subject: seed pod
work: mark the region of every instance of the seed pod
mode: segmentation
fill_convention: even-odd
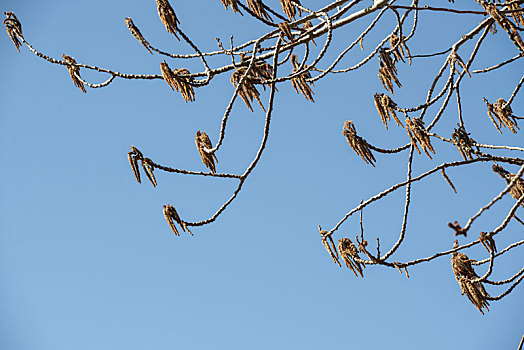
[[[195,96],[193,88],[190,82],[192,82],[192,78],[188,77],[190,73],[186,68],[171,70],[165,60],[160,64],[160,65],[163,78],[173,91],[174,90],[180,92],[182,96],[186,103],[189,101],[195,101]]]
[[[520,4],[516,3],[512,3],[508,5],[508,10],[514,11],[513,12],[511,12],[511,14],[514,20],[517,25],[520,23],[521,26],[524,26],[524,18],[522,14],[522,11],[524,11],[520,6]]]
[[[493,235],[490,235],[485,232],[481,232],[479,237],[479,241],[481,242],[488,252],[489,253],[496,253],[497,251],[495,241],[492,236]]]
[[[456,145],[464,160],[469,160],[473,159],[473,144],[475,141],[469,137],[470,134],[466,132],[463,126],[459,126],[452,134],[452,138]]]
[[[150,44],[147,41],[143,36],[138,28],[139,27],[136,27],[131,18],[127,17],[126,16],[125,21],[126,25],[130,31],[133,36],[152,54],[154,53],[149,49]]]
[[[305,30],[309,30],[313,28],[313,26],[310,20],[305,21],[302,27]],[[316,46],[317,46],[314,40],[312,39],[310,39],[311,42]]]
[[[3,22],[6,28],[6,31],[19,53],[20,51],[20,47],[22,44],[19,38],[23,38],[22,31],[22,25],[13,12],[4,12],[7,18]]]
[[[238,0],[221,0],[226,10],[228,9],[228,6],[232,6],[231,7],[234,13],[241,13],[238,7]]]
[[[239,91],[239,95],[243,100],[249,109],[253,112],[253,107],[252,109],[251,103],[255,99],[259,104],[264,111],[266,111],[260,99],[260,92],[256,89],[255,84],[262,84],[262,80],[256,76],[256,73],[252,74],[251,71],[244,80],[242,85]],[[236,87],[239,83],[242,77],[246,71],[248,67],[241,67],[233,72],[230,80],[232,84]]]
[[[363,279],[363,269],[366,265],[362,265],[355,259],[360,259],[358,254],[358,250],[353,242],[348,238],[339,239],[338,249],[347,267],[354,273],[356,277],[358,277],[357,272],[359,273]]]
[[[298,0],[294,0],[293,2],[290,0],[280,0],[284,12],[288,17],[289,19],[295,21],[295,17],[297,12],[297,7],[292,3],[294,2],[300,5],[300,1]],[[303,15],[302,14],[302,10],[298,7],[299,16]]]
[[[128,159],[132,169],[134,175],[138,183],[141,183],[140,174],[138,167],[138,163],[137,160],[142,160],[143,158],[142,152],[133,146],[131,146],[131,150],[128,154]]]
[[[486,98],[482,98],[488,107],[488,115],[490,119],[500,133],[502,133],[500,127],[503,126],[509,128],[515,134],[519,129],[517,125],[517,122],[510,105],[508,105],[504,99],[500,98],[495,102],[497,103],[490,104]]]
[[[294,42],[294,38],[290,28],[288,22],[283,22],[278,24],[278,27],[280,30],[284,35],[284,36],[288,38],[290,42]]]
[[[309,71],[306,71],[292,78],[291,81],[294,88],[297,93],[302,93],[305,98],[309,101],[314,102],[314,97],[313,99],[314,92],[310,87],[315,85],[307,79],[311,79],[311,75]],[[294,67],[292,72],[295,73],[301,68],[296,55],[292,54],[291,59],[292,64]]]
[[[262,61],[255,61],[248,75],[248,79],[249,77],[254,83],[261,84],[265,88],[265,81],[272,79],[272,66],[267,63],[268,62]],[[249,63],[251,59],[251,56],[247,56],[243,53],[240,54],[241,62],[242,63],[250,64]],[[244,73],[246,68],[242,67],[238,69]]]
[[[389,91],[393,94],[393,85],[392,80],[399,87],[403,87],[396,75],[397,74],[397,70],[392,59],[389,54],[384,48],[379,51],[379,60],[380,60],[379,64],[380,66],[378,75],[383,86]]]
[[[495,5],[484,1],[480,2],[487,14],[491,16],[509,36],[513,42],[521,52],[524,52],[524,42],[521,37],[517,30],[515,25],[499,11]]]
[[[332,259],[340,268],[342,266],[341,265],[338,258],[338,253],[337,249],[334,244],[333,240],[331,236],[327,236],[327,239],[324,235],[328,232],[324,230],[323,231],[319,225],[318,227],[319,233],[323,238],[321,239],[322,243]]]
[[[66,64],[67,69],[74,84],[76,86],[81,89],[82,92],[86,93],[85,87],[80,79],[80,70],[75,59],[67,55],[63,54],[62,56]]]
[[[176,15],[168,0],[156,0],[158,13],[161,21],[164,25],[167,31],[175,36],[179,40],[180,40],[177,35],[178,30],[177,25],[180,23],[176,16]]]
[[[176,236],[180,236],[180,235],[175,224],[175,222],[180,225],[183,231],[187,228],[187,224],[181,220],[174,206],[170,205],[164,205],[163,208],[163,213],[169,225],[173,232]]]
[[[147,158],[144,158],[141,163],[144,170],[149,180],[153,186],[154,187],[158,186],[157,185],[156,179],[153,172],[154,168],[151,159]]]
[[[471,264],[470,260],[465,254],[454,252],[451,258],[452,269],[456,279],[458,282],[462,291],[479,311],[484,314],[482,309],[485,308],[489,311],[489,303],[486,299],[490,297],[483,286],[482,282],[472,282],[470,281],[479,277],[475,272]],[[454,248],[458,247],[458,242],[456,239],[454,246]]]
[[[272,21],[271,17],[269,15],[266,11],[265,7],[262,1],[263,0],[246,0],[246,3],[249,9],[251,9],[254,14],[258,17],[261,18],[265,18],[270,21]]]
[[[511,188],[510,193],[513,198],[517,200],[524,194],[524,181],[520,176]],[[516,177],[516,174],[510,173],[498,165],[493,165],[492,169],[502,178],[506,181],[507,184],[511,183]],[[524,207],[524,202],[522,202],[520,206]]]
[[[398,118],[395,109],[396,105],[393,101],[388,95],[381,93],[375,93],[374,98],[374,102],[377,110],[387,130],[388,128],[388,120],[390,120],[392,116],[398,126],[404,127]]]
[[[376,160],[372,153],[366,140],[359,136],[357,134],[356,130],[352,121],[345,121],[343,129],[343,134],[346,138],[349,144],[352,148],[365,162],[375,166],[374,163]]]
[[[390,45],[392,50],[395,57],[395,61],[402,60],[402,62],[406,62],[404,60],[407,54],[409,61],[410,66],[412,62],[411,55],[411,54],[405,42],[405,36],[402,36],[401,39],[395,34],[390,35]],[[399,39],[400,43],[398,45]],[[404,51],[405,48],[405,53]]]
[[[209,149],[213,148],[211,141],[206,132],[197,131],[195,139],[196,146],[199,153],[205,166],[211,170],[212,174],[215,174],[215,160],[218,162],[216,157],[214,153],[206,153],[205,148]]]
[[[414,146],[419,154],[421,153],[417,145],[418,142],[426,154],[431,160],[431,157],[428,150],[435,154],[435,152],[432,146],[428,135],[424,127],[424,123],[421,119],[416,117],[411,120],[408,116],[405,121],[406,121],[406,129],[411,140],[412,145]]]

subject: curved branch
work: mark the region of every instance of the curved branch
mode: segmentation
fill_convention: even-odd
[[[273,109],[274,97],[276,88],[276,84],[274,81],[271,85],[271,90],[268,105],[268,110],[266,114],[266,118],[264,130],[264,135],[259,149],[255,158],[241,177],[239,185],[232,195],[217,211],[210,219],[197,222],[184,222],[188,226],[202,226],[214,222],[218,217],[236,197],[242,188],[245,181],[258,162],[264,150],[269,135],[269,131],[271,116]],[[278,58],[280,47],[281,37],[278,38],[275,50],[273,66],[273,80],[275,80],[278,66]]]
[[[331,236],[350,216],[373,202],[377,201],[390,193],[410,183],[416,182],[442,169],[470,164],[478,162],[498,161],[521,165],[524,164],[524,160],[516,158],[512,158],[494,156],[490,157],[481,157],[469,160],[444,163],[408,181],[401,182],[394,185],[384,191],[379,193],[365,201],[361,204],[354,208],[349,212],[329,231],[323,237]],[[520,199],[524,201],[524,198]]]
[[[411,194],[411,184],[410,179],[411,181],[412,166],[414,150],[414,146],[411,144],[410,151],[408,161],[407,180],[405,202],[404,212],[402,224],[401,231],[400,235],[397,241],[391,249],[379,259],[382,260],[386,260],[393,255],[395,251],[399,248],[404,239],[406,231],[407,225],[407,221],[409,209]]]
[[[501,256],[502,255],[513,248],[514,248],[523,244],[524,244],[524,240],[521,240],[510,245],[501,251],[495,254],[495,257]],[[474,265],[480,265],[490,261],[490,257],[486,259],[477,261],[472,261],[471,264]]]

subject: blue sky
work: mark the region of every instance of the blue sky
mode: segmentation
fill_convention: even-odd
[[[522,334],[524,300],[522,287],[492,306],[483,317],[460,291],[447,256],[410,269],[410,280],[391,269],[368,267],[363,280],[333,264],[320,242],[317,226],[328,229],[359,202],[405,178],[407,152],[391,156],[377,155],[376,169],[366,164],[352,152],[341,133],[344,120],[354,120],[359,133],[371,143],[383,147],[395,147],[409,142],[405,130],[392,126],[386,131],[373,105],[373,93],[385,91],[377,78],[377,58],[353,74],[328,76],[314,85],[315,104],[296,94],[289,83],[278,86],[268,148],[236,200],[213,225],[194,229],[195,237],[174,237],[162,215],[162,204],[174,204],[182,217],[194,222],[211,216],[233,191],[237,181],[184,176],[156,172],[158,187],[136,183],[125,155],[132,144],[159,164],[201,171],[205,170],[193,143],[196,130],[204,130],[216,142],[222,114],[233,91],[229,73],[215,78],[208,87],[196,89],[196,102],[187,103],[162,80],[140,81],[116,80],[108,87],[83,93],[71,83],[67,69],[41,60],[24,47],[18,53],[5,33],[0,36],[0,154],[2,161],[0,194],[0,348],[9,350],[156,349],[380,348],[427,349],[458,348],[475,349],[516,348]],[[129,33],[123,19],[130,16],[152,45],[170,52],[188,53],[191,49],[168,34],[158,18],[155,1],[129,1],[0,0],[2,11],[14,11],[22,23],[24,36],[34,47],[58,60],[64,52],[78,61],[130,73],[159,74],[163,56],[149,54]],[[450,248],[454,239],[447,221],[464,222],[506,186],[485,164],[477,164],[448,172],[459,192],[457,197],[439,175],[415,185],[406,241],[393,260],[406,261]],[[505,131],[501,136],[488,119],[482,97],[492,100],[509,97],[524,71],[519,60],[492,74],[466,78],[461,88],[466,126],[478,142],[522,146],[522,135]],[[216,36],[226,44],[233,33],[237,44],[260,36],[266,29],[250,18],[232,14],[217,0],[172,2],[183,29],[204,51],[216,50]],[[231,115],[224,145],[218,154],[217,171],[241,173],[254,157],[262,135],[264,115],[257,106],[252,114],[239,99]],[[482,16],[435,15],[421,12],[419,32],[408,45],[413,55],[446,49],[479,22]],[[373,251],[377,234],[384,249],[396,241],[401,224],[404,195],[402,190],[363,212],[365,231]],[[403,88],[395,90],[394,100],[403,107],[421,103],[444,56],[397,65]],[[497,36],[489,35],[472,69],[484,68],[519,53],[500,28]],[[415,154],[414,175],[461,156],[454,147],[434,141],[435,158]],[[506,197],[473,225],[472,232],[488,231],[498,226],[515,200]],[[505,279],[522,268],[522,252],[518,249],[496,261],[493,279]],[[370,20],[364,19],[336,33],[323,68]],[[448,137],[457,122],[457,109],[453,99],[435,131]],[[380,27],[363,44],[367,51],[390,32],[395,20],[389,13]],[[522,226],[513,223],[496,239],[499,250],[522,237]],[[334,239],[359,234],[358,217],[353,217],[335,234]],[[358,47],[340,63],[341,69],[357,62],[364,56]],[[171,59],[171,67],[186,67],[192,72],[202,69],[199,60],[190,63]],[[82,69],[82,77],[100,83],[107,76]],[[516,115],[524,114],[522,92],[511,105]],[[488,254],[478,246],[467,254],[481,260]],[[473,48],[469,43],[458,52],[466,59]],[[325,2],[303,0],[311,8],[318,8]],[[229,58],[209,62],[213,67],[229,63]],[[477,238],[475,233],[461,242],[465,243]],[[495,296],[505,289],[488,289]],[[431,4],[447,6],[448,1],[436,1]],[[262,101],[267,104],[268,91],[262,93]],[[266,3],[279,9],[278,0]],[[480,9],[472,2],[467,8]]]

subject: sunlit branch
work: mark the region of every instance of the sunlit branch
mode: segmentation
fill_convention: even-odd
[[[480,209],[477,213],[468,220],[466,224],[463,228],[464,231],[467,232],[475,220],[482,215],[483,212],[487,210],[494,204],[510,191],[510,190],[517,182],[524,172],[524,166],[522,166],[516,176],[506,187],[506,188],[502,191],[495,197],[486,205]]]
[[[152,46],[128,17],[125,22],[132,34],[150,53],[183,60],[200,59],[202,70],[191,73],[181,66],[172,71],[164,60],[162,74],[131,74],[78,62],[65,54],[63,60],[53,58],[36,50],[23,37],[20,23],[13,13],[7,12],[4,22],[8,34],[18,51],[24,45],[34,54],[50,63],[65,66],[75,86],[86,92],[84,86],[100,88],[110,85],[116,78],[132,80],[150,80],[165,79],[172,89],[181,90],[185,101],[194,101],[193,88],[209,88],[210,81],[222,73],[233,72],[231,80],[235,88],[222,116],[217,143],[213,145],[206,133],[197,132],[196,145],[203,162],[212,172],[193,171],[169,167],[154,162],[133,146],[127,156],[134,175],[139,184],[145,177],[156,187],[155,170],[178,174],[239,180],[235,190],[211,217],[200,221],[190,222],[182,220],[174,206],[164,205],[164,215],[175,235],[180,235],[176,223],[185,231],[190,227],[207,225],[217,220],[239,194],[248,177],[260,161],[268,141],[277,85],[289,83],[310,102],[314,102],[312,84],[333,74],[348,73],[375,64],[383,86],[390,94],[375,91],[374,102],[382,121],[388,131],[388,121],[394,119],[398,128],[405,128],[410,142],[391,149],[371,145],[357,133],[352,121],[344,123],[344,134],[354,151],[367,163],[378,164],[372,152],[390,155],[409,149],[406,180],[395,183],[358,204],[343,216],[329,232],[319,228],[322,242],[336,264],[341,267],[340,258],[356,276],[364,277],[362,269],[368,264],[396,269],[409,277],[407,268],[445,256],[463,256],[457,253],[481,244],[489,251],[489,258],[477,261],[464,257],[473,267],[490,262],[487,269],[480,278],[471,268],[467,278],[459,281],[482,288],[482,283],[494,285],[512,284],[505,292],[488,300],[498,300],[509,294],[524,279],[524,268],[509,278],[501,281],[490,281],[489,277],[502,266],[495,259],[524,243],[520,240],[510,244],[503,251],[497,252],[493,237],[507,228],[512,219],[524,224],[515,214],[524,201],[524,183],[520,179],[524,172],[523,147],[477,143],[465,127],[477,122],[469,116],[470,110],[464,97],[470,92],[462,82],[466,74],[472,79],[480,73],[498,74],[500,68],[523,57],[522,53],[509,59],[503,51],[493,67],[470,71],[478,55],[492,43],[485,38],[499,26],[520,51],[524,50],[524,44],[519,33],[524,25],[523,9],[519,7],[524,0],[496,3],[477,0],[479,10],[466,10],[449,7],[425,6],[418,1],[374,0],[372,5],[361,0],[335,0],[316,10],[293,0],[281,1],[282,9],[272,8],[260,0],[243,2],[222,2],[226,9],[264,24],[262,35],[234,46],[232,34],[228,50],[217,38],[219,50],[204,50],[175,25],[176,32],[189,46],[190,53],[169,53]],[[503,169],[494,170],[507,181],[505,188],[477,211],[462,228],[457,221],[449,225],[457,235],[466,235],[476,220],[509,193],[515,200],[505,217],[493,231],[480,233],[480,237],[445,251],[431,251],[429,256],[404,262],[392,261],[391,257],[404,245],[412,233],[408,231],[409,217],[415,215],[412,201],[415,191],[412,184],[439,172],[456,193],[456,188],[445,170],[451,168],[472,171],[467,165],[486,162],[518,165],[521,169],[514,175]],[[266,112],[263,133],[257,153],[242,174],[216,173],[213,158],[224,143],[228,120],[239,95],[249,107],[254,98]],[[377,237],[376,255],[372,253],[364,234],[363,209],[390,195],[405,186],[404,207],[398,238],[386,253],[382,237]],[[454,32],[448,49],[430,47],[425,53],[412,55],[407,43],[415,43],[414,36],[427,42],[419,13],[432,12],[441,17],[447,13],[454,17],[484,15],[467,33]],[[432,57],[436,63],[415,82],[424,89],[422,99],[402,101],[402,106],[394,99],[393,90],[409,84],[400,76],[402,70],[397,71],[397,63]],[[492,103],[486,100],[489,117],[501,133],[501,126],[507,127],[515,134],[519,129],[517,122],[523,118],[513,114],[511,107],[524,83],[524,75],[516,85],[507,101],[500,98]],[[444,162],[428,159],[432,165],[420,170],[413,170],[416,151],[423,150],[429,158],[440,150],[430,144],[435,139],[435,146],[455,145],[464,160],[448,159]],[[360,213],[360,237],[340,239],[337,249],[332,236],[356,212]],[[370,17],[351,38],[339,49],[332,39],[339,28],[347,27],[366,16]],[[455,102],[458,114],[458,129],[448,133],[436,129],[435,125],[444,126],[447,112]],[[346,68],[335,69],[359,43],[363,56]],[[81,77],[80,68],[100,72],[106,81],[92,84]],[[261,102],[258,87],[270,88],[268,106]],[[466,56],[466,44],[476,39],[467,62],[458,55]],[[377,41],[365,49],[364,43],[374,32]],[[396,112],[400,112],[406,119],[404,125]],[[430,113],[432,117],[431,123],[423,118]],[[491,150],[500,150],[502,155],[493,155]],[[279,67],[286,73],[276,76]],[[413,13],[413,24],[406,22]],[[389,9],[394,17],[384,16]]]
[[[271,121],[271,116],[273,109],[274,98],[276,86],[274,81],[271,86],[270,96],[266,114],[264,130],[264,135],[259,149],[252,163],[248,167],[244,173],[240,178],[240,182],[233,194],[217,211],[213,216],[206,220],[195,222],[186,222],[186,226],[202,226],[214,222],[218,217],[236,197],[241,190],[245,181],[258,162],[265,148],[269,134],[270,123]],[[275,80],[278,66],[278,57],[281,41],[281,37],[279,37],[275,49],[273,65],[273,80]]]
[[[495,156],[493,156],[488,158],[488,157],[477,158],[469,160],[444,163],[418,176],[410,179],[411,180],[398,183],[392,186],[388,189],[370,198],[350,211],[336,224],[334,228],[327,232],[325,236],[332,235],[351,215],[370,204],[384,197],[390,193],[410,183],[416,182],[442,169],[470,164],[478,162],[496,161],[505,162],[516,164],[524,164],[524,160]]]
[[[501,256],[502,255],[513,248],[517,247],[523,244],[524,244],[524,240],[521,240],[510,245],[501,251],[495,254],[495,257]],[[474,265],[480,265],[485,263],[489,261],[490,259],[491,258],[487,258],[483,260],[476,261],[470,262]]]

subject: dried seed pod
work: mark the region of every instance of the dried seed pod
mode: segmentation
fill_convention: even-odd
[[[175,85],[176,90],[180,92],[186,103],[189,101],[195,101],[195,96],[193,87],[190,83],[194,80],[189,77],[190,73],[187,69],[183,68],[173,70],[174,76],[176,81],[178,85],[178,90]]]
[[[520,176],[516,181],[516,183],[510,188],[510,193],[513,198],[517,200],[524,194],[524,181]],[[506,183],[508,184],[516,178],[516,174],[510,173],[498,165],[493,165],[492,169],[502,178],[505,179]],[[524,207],[524,202],[522,202],[520,206]]]
[[[152,160],[148,158],[144,158],[141,163],[144,170],[150,182],[152,183],[153,187],[156,187],[157,185],[156,179],[153,172],[154,168],[154,166]]]
[[[267,63],[268,62],[262,61],[256,61],[252,70],[252,72],[254,76],[260,79],[260,83],[265,87],[265,83],[263,83],[267,80],[271,80],[272,78],[272,66]]]
[[[132,169],[134,175],[138,183],[141,183],[140,174],[138,167],[138,160],[144,160],[143,155],[141,151],[140,151],[132,145],[130,150],[132,151],[128,152],[128,159]]]
[[[475,272],[471,264],[471,260],[463,253],[453,252],[451,259],[452,269],[456,279],[458,282],[462,291],[479,311],[484,314],[482,309],[485,308],[489,312],[489,303],[487,299],[490,297],[483,286],[482,282],[472,282],[470,281],[479,277]],[[454,246],[454,248],[458,247],[458,242],[456,239]]]
[[[305,21],[302,27],[305,30],[309,30],[313,28],[312,22],[309,20]],[[312,39],[309,40],[316,46],[316,44],[314,40]]]
[[[290,57],[290,60],[293,66],[293,71],[298,71],[300,67],[300,63],[298,61],[298,57],[294,54],[293,53]],[[305,77],[308,79],[312,78],[311,77],[310,71],[307,71],[302,74],[307,76]]]
[[[381,93],[375,93],[374,98],[374,102],[377,110],[387,130],[388,128],[388,120],[390,120],[392,115],[398,126],[404,127],[400,120],[398,118],[395,111],[396,104],[394,102],[388,95]]]
[[[141,183],[140,174],[139,169],[138,171],[138,166],[136,158],[131,153],[133,152],[128,152],[128,160],[130,164],[134,175],[138,183]]]
[[[199,153],[205,166],[211,170],[212,174],[215,174],[215,161],[219,162],[218,161],[214,153],[206,153],[205,148],[209,149],[213,148],[211,141],[206,132],[197,131],[195,139],[196,146]]]
[[[356,277],[358,277],[357,272],[363,277],[363,269],[366,265],[361,265],[356,259],[360,259],[357,248],[352,241],[348,238],[344,238],[337,240],[339,241],[338,248],[339,252],[347,267],[354,273]]]
[[[288,22],[283,22],[278,24],[278,27],[284,36],[288,38],[290,42],[294,42],[294,38],[290,28]]]
[[[226,10],[228,9],[228,6],[232,6],[231,7],[234,13],[241,13],[238,7],[238,0],[221,0]]]
[[[341,265],[338,258],[338,252],[333,240],[331,236],[327,236],[326,240],[325,233],[326,235],[328,231],[322,230],[320,226],[318,226],[319,233],[322,237],[321,241],[325,248],[328,252],[333,261],[340,267],[341,267]]]
[[[470,134],[466,132],[465,128],[459,125],[459,126],[452,134],[452,138],[456,146],[464,159],[465,160],[473,160],[473,154],[474,150],[473,149],[475,141],[469,137]],[[477,149],[478,151],[478,146]]]
[[[335,264],[336,264],[340,267],[341,267],[340,260],[339,262],[338,256],[333,253],[333,251],[330,245],[325,238],[322,238],[321,240],[323,245],[330,255],[330,256]],[[336,248],[334,248],[335,253],[336,252]]]
[[[288,17],[289,19],[295,21],[295,17],[298,9],[299,16],[303,15],[302,14],[302,10],[299,8],[297,8],[293,2],[299,5],[300,5],[300,1],[298,0],[280,0],[284,12]]]
[[[494,103],[490,104],[486,98],[482,98],[488,107],[488,115],[500,134],[501,132],[500,126],[508,127],[513,133],[516,133],[518,129],[517,122],[510,105],[508,105],[504,99],[500,98]]]
[[[405,63],[404,58],[405,58],[407,54],[409,61],[410,66],[412,62],[411,55],[410,51],[405,42],[405,35],[400,38],[395,34],[390,35],[390,45],[394,55],[396,61],[400,60]],[[399,42],[400,39],[400,44]]]
[[[405,121],[406,123],[406,129],[411,140],[412,144],[420,155],[421,153],[417,145],[418,142],[426,154],[431,160],[431,157],[428,150],[435,154],[435,152],[432,146],[428,135],[424,127],[424,122],[419,118],[415,117],[411,120],[408,116]]]
[[[187,224],[181,220],[174,206],[170,205],[164,205],[163,208],[163,213],[169,225],[173,232],[176,236],[180,236],[176,226],[175,227],[175,222],[180,225],[184,233],[187,227]],[[189,231],[191,235],[193,235],[189,230],[187,231]]]
[[[311,79],[311,75],[309,71],[306,71],[292,78],[291,81],[294,88],[297,93],[302,93],[305,98],[310,101],[315,102],[313,97],[314,93],[311,86],[314,86],[313,82],[308,81],[308,79]],[[291,62],[293,66],[293,73],[297,72],[301,68],[296,55],[292,54],[291,57]]]
[[[133,36],[152,54],[154,53],[149,49],[150,44],[147,41],[143,36],[138,28],[133,22],[131,18],[126,16],[125,21],[126,25],[130,31]]]
[[[175,36],[179,40],[180,40],[177,35],[178,30],[177,25],[180,23],[176,16],[176,15],[168,0],[156,0],[158,13],[161,21],[164,25],[167,31]]]
[[[272,21],[271,17],[270,16],[266,11],[265,6],[262,1],[263,0],[246,0],[246,3],[249,9],[251,9],[254,14],[258,17],[261,18],[265,18],[270,21]]]
[[[166,82],[170,87],[173,91],[177,85],[173,71],[170,68],[165,60],[160,64],[161,72],[163,77]],[[178,92],[178,87],[177,90]]]
[[[253,108],[252,108],[251,103],[255,98],[265,112],[265,109],[260,99],[260,92],[256,89],[255,84],[262,84],[262,80],[255,75],[253,75],[250,73],[244,80],[242,85],[239,91],[239,95],[243,100],[249,109],[253,112]],[[246,71],[247,67],[241,67],[233,72],[230,80],[232,84],[236,87],[240,81],[242,77]]]
[[[345,121],[343,129],[343,134],[346,138],[349,144],[352,148],[365,162],[375,166],[374,163],[376,160],[372,153],[366,140],[359,136],[357,134],[356,130],[352,121]]]
[[[262,61],[255,61],[248,75],[248,79],[249,78],[255,83],[263,85],[265,90],[265,80],[272,80],[272,66],[267,63],[268,62]],[[252,56],[246,56],[244,53],[240,53],[241,63],[246,63],[248,66]],[[244,66],[238,70],[245,72]]]
[[[66,66],[73,82],[75,86],[76,86],[81,89],[82,92],[86,93],[85,87],[80,79],[80,70],[75,59],[67,55],[63,54],[62,56],[66,64]]]
[[[7,33],[14,44],[19,53],[20,51],[20,47],[22,44],[19,38],[23,38],[22,31],[22,25],[13,12],[4,12],[7,18],[3,22],[5,26]]]
[[[189,101],[194,101],[195,97],[193,88],[189,83],[193,80],[187,76],[191,73],[185,68],[179,69],[171,70],[165,60],[160,64],[160,65],[163,78],[173,91],[174,90],[180,92],[186,103]]]
[[[141,151],[132,145],[131,147],[132,151],[132,153],[136,155],[136,158],[137,156],[139,160],[143,159],[143,155]]]
[[[512,3],[507,6],[508,8],[508,10],[512,10],[511,14],[518,27],[519,23],[521,26],[524,26],[524,18],[522,14],[522,11],[524,11],[524,9],[520,8],[520,4],[516,3]]]
[[[380,66],[378,75],[382,84],[384,88],[393,93],[393,85],[392,80],[398,87],[402,87],[402,86],[396,75],[397,74],[397,70],[392,59],[389,54],[385,49],[380,49],[379,54]]]
[[[468,69],[466,64],[464,62],[460,57],[456,51],[454,51],[449,55],[448,60],[449,65],[453,64],[454,68],[457,73],[459,73],[455,65],[455,63],[458,63],[466,72],[471,79],[471,75]]]
[[[493,235],[490,235],[485,232],[481,232],[479,237],[479,241],[481,242],[488,252],[489,253],[496,253],[497,251],[495,241],[492,236]]]
[[[515,25],[498,10],[495,5],[484,1],[480,2],[487,14],[489,14],[500,26],[504,31],[506,31],[510,38],[520,51],[524,53],[524,42],[519,34],[517,29]]]

